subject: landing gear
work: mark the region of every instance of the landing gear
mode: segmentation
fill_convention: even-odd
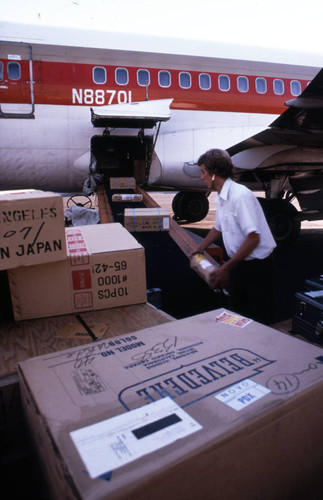
[[[272,233],[277,245],[280,246],[291,243],[296,240],[299,234],[301,226],[301,222],[297,217],[298,213],[297,209],[286,199],[272,199],[258,198],[263,210]]]
[[[207,198],[205,194],[200,192],[178,192],[173,199],[172,207],[174,214],[174,219],[177,221],[196,222],[201,220],[205,218],[208,212],[209,208],[209,203]]]

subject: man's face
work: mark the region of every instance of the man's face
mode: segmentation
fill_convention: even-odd
[[[204,164],[202,164],[201,166],[200,164],[201,174],[201,179],[206,185],[208,189],[212,189],[212,177],[206,169]]]

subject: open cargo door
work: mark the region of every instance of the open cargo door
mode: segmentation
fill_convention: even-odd
[[[91,149],[92,165],[95,165],[95,172],[103,174],[106,181],[111,177],[133,176],[138,184],[144,184],[147,180],[161,123],[170,119],[170,106],[172,99],[165,100],[147,101],[91,108],[91,121],[94,127],[104,128],[103,134],[91,137]],[[158,127],[154,134],[145,134],[145,129],[152,129]],[[133,132],[138,129],[137,135]]]

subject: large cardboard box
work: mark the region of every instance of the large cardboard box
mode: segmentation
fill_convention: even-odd
[[[36,266],[18,268],[8,271],[8,275],[13,311],[15,320],[20,320],[67,314],[88,310],[101,309],[146,302],[146,282],[144,249],[126,229],[120,223],[72,227],[66,228],[66,243],[68,256],[62,261]]]
[[[64,225],[64,210],[63,197],[59,194],[34,190],[17,191],[0,191],[0,270],[14,268],[19,266],[32,265],[60,260],[66,258],[65,232]]]
[[[168,210],[164,208],[158,207],[153,207],[151,208],[126,208],[124,211],[124,226],[128,231],[133,232],[156,231],[169,231],[170,225],[170,216]]]
[[[171,500],[204,499],[228,499],[232,500],[320,498],[323,486],[322,464],[323,448],[323,349],[221,309],[214,311],[121,336],[25,361],[19,365],[19,379],[25,412],[54,498]]]

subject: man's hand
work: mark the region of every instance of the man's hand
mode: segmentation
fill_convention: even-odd
[[[223,289],[228,288],[229,284],[229,270],[227,270],[224,266],[220,266],[212,273],[212,277],[214,277],[214,288],[218,288]]]

